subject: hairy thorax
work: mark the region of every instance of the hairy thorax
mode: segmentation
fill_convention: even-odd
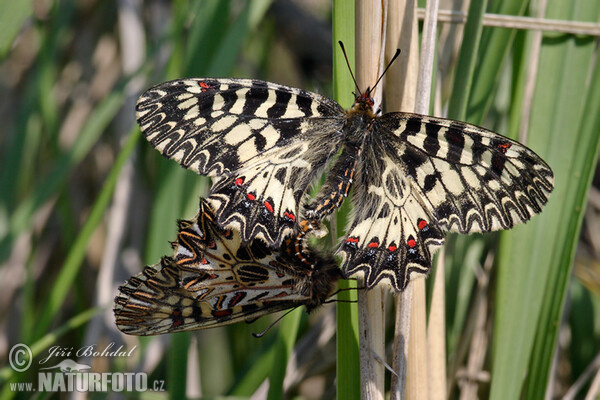
[[[376,118],[376,116],[373,111],[373,99],[369,97],[363,97],[361,96],[356,99],[352,108],[347,112],[346,125],[344,129],[346,143],[350,144],[359,145],[363,140],[366,135],[370,133],[373,122]]]

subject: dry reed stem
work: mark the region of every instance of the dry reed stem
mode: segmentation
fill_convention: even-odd
[[[412,308],[410,318],[410,335],[408,343],[408,363],[406,383],[406,399],[428,400],[428,371],[427,360],[426,317],[425,278],[419,278],[411,282],[413,294],[412,301]]]
[[[387,86],[395,89],[386,91],[386,107],[390,110],[399,110],[414,111],[418,70],[418,22],[416,13],[417,5],[415,0],[404,1],[394,1],[389,4],[388,19],[386,30],[386,52],[388,61],[399,47],[402,51],[402,55],[389,70],[385,78]],[[391,377],[390,398],[396,400],[403,399],[406,391],[407,364],[408,356],[408,344],[410,333],[410,318],[412,306],[412,284],[407,289],[395,298],[396,306],[395,329],[392,366],[397,375]]]
[[[362,399],[374,400],[384,399],[384,366],[376,361],[373,352],[382,357],[385,353],[383,288],[377,287],[367,291],[358,291],[358,310],[360,347]],[[384,3],[365,0],[356,0],[356,76],[359,87],[363,90],[376,82],[381,67],[380,62],[382,58],[384,25]],[[381,89],[372,95],[377,105],[381,103]]]
[[[596,377],[600,371],[600,352],[594,358],[591,363],[587,366],[583,373],[581,373],[577,379],[569,389],[565,395],[564,394],[563,400],[574,400],[577,394],[588,381],[592,375],[592,374],[596,373]]]
[[[600,24],[596,23],[548,19],[485,13],[483,21],[483,26],[506,28],[528,30],[537,30],[557,32],[581,35],[600,36]],[[439,10],[438,22],[461,23],[466,23],[467,14],[464,12],[448,10]],[[422,21],[426,12],[422,9],[418,9],[418,16]]]
[[[483,368],[488,349],[489,332],[488,331],[491,324],[490,316],[488,312],[489,286],[489,281],[494,257],[490,254],[486,259],[482,270],[478,269],[479,273],[476,273],[477,279],[477,290],[473,304],[473,334],[470,341],[469,355],[463,382],[460,389],[460,400],[478,399],[479,382],[489,377],[488,373]]]
[[[538,67],[542,41],[542,31],[539,30],[532,33],[531,47],[529,53],[527,70],[526,72],[525,87],[523,95],[523,106],[521,114],[521,119],[519,129],[519,140],[523,143],[527,143],[527,136],[531,112],[532,102],[535,89],[536,78]],[[539,19],[545,14],[546,4],[547,4],[546,0],[539,0],[537,6],[536,14]]]
[[[435,278],[428,322],[427,325],[427,360],[429,385],[428,392],[430,399],[443,399],[447,398],[446,359],[445,292],[445,273],[444,250],[442,247],[439,252],[435,269]]]
[[[588,391],[588,392],[585,397],[585,400],[596,400],[598,399],[598,395],[600,392],[600,369],[598,370],[597,370],[593,380]]]
[[[417,279],[412,284],[413,288],[412,311],[408,353],[408,363],[406,393],[406,398],[423,400],[428,398],[427,385],[427,361],[426,322],[425,283],[424,279]],[[416,113],[428,114],[430,97],[437,24],[437,18],[438,0],[427,1],[422,39],[415,109]]]

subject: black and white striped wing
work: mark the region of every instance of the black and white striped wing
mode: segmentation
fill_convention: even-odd
[[[342,269],[347,276],[355,275],[364,277],[365,284],[369,289],[380,283],[386,283],[398,290],[404,289],[411,278],[411,273],[427,274],[431,266],[431,259],[436,249],[443,244],[445,235],[437,225],[421,195],[406,175],[402,165],[397,161],[397,143],[379,140],[369,140],[363,149],[356,173],[356,179],[354,187],[355,219],[340,246],[339,251],[343,258]]]
[[[326,301],[341,274],[332,256],[320,256],[307,246],[300,249],[301,257],[296,256],[298,249],[293,241],[288,240],[277,250],[269,249],[264,242],[258,239],[244,245],[238,231],[219,228],[214,221],[214,214],[207,202],[202,201],[200,210],[195,220],[179,222],[178,240],[174,244],[174,257],[163,257],[159,263],[145,268],[143,272],[131,278],[122,286],[116,299],[114,311],[118,328],[125,333],[136,335],[150,335],[209,328],[226,325],[240,321],[252,321],[263,315],[304,305],[309,311]]]
[[[553,188],[553,173],[549,166],[531,150],[519,143],[491,131],[467,123],[412,114],[395,113],[382,116],[375,129],[390,132],[406,146],[398,151],[399,160],[441,228],[447,231],[465,233],[486,232],[510,228],[517,224],[525,222],[540,212]]]
[[[356,173],[356,182],[354,186],[355,218],[338,251],[343,257],[342,267],[346,275],[363,275],[368,289],[380,282],[388,283],[397,291],[403,290],[411,278],[411,272],[428,273],[435,250],[444,243],[445,232],[474,233],[505,229],[526,221],[541,211],[553,187],[553,174],[547,164],[532,151],[521,144],[490,131],[465,123],[412,114],[390,113],[374,120],[372,134],[366,139]]]
[[[322,96],[298,89],[257,80],[239,79],[206,79],[176,80],[158,85],[145,92],[138,101],[137,110],[138,122],[148,141],[165,156],[196,172],[213,177],[213,186],[209,200],[218,212],[216,216],[219,225],[239,229],[245,242],[257,237],[265,240],[270,246],[277,246],[292,232],[299,212],[299,204],[309,185],[339,148],[345,111],[334,101]]]

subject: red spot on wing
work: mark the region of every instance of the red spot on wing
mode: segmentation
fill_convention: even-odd
[[[241,186],[243,183],[243,178],[237,178],[235,181],[235,183],[237,186]]]
[[[422,219],[421,218],[418,222],[418,226],[419,230],[423,230],[428,224],[426,223],[428,222]]]
[[[205,82],[199,82],[199,86],[201,87],[203,92],[206,91],[206,90],[211,88],[210,85]]]
[[[212,315],[216,317],[224,317],[228,316],[232,314],[232,310],[230,309],[226,309],[222,310],[216,310],[212,311]]]
[[[248,199],[251,200],[255,200],[256,198],[256,196],[252,193],[248,193],[247,196]]]
[[[407,244],[410,248],[414,248],[416,245],[416,241],[412,237],[408,239]]]
[[[270,212],[272,213],[273,211],[273,206],[267,201],[265,201],[264,204],[265,208]]]
[[[375,241],[373,241],[368,244],[369,249],[370,248],[377,248],[379,245],[379,243]]]
[[[359,238],[354,237],[350,237],[345,241],[348,243],[357,243],[359,242]]]
[[[512,145],[508,142],[504,142],[506,143],[501,143],[496,145],[497,149],[502,153],[506,153],[506,152],[511,146]]]
[[[205,264],[209,264],[209,261],[205,258],[203,258],[200,262],[200,264],[207,265]]]
[[[396,245],[392,243],[388,248],[389,251],[392,252],[396,251],[397,250],[397,246]]]
[[[284,212],[284,217],[286,217],[293,221],[295,221],[295,215],[293,213],[289,212],[285,211],[287,212]]]
[[[181,314],[181,311],[177,309],[175,311],[174,309],[171,315],[172,321],[173,319],[172,327],[177,327],[184,324],[184,320]]]
[[[230,306],[234,306],[238,303],[245,297],[245,293],[242,292],[238,292],[231,300],[229,304]]]

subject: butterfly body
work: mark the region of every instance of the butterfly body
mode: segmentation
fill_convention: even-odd
[[[414,274],[428,273],[434,251],[442,245],[447,232],[471,233],[507,229],[539,213],[553,187],[553,174],[548,165],[531,150],[517,142],[480,127],[462,122],[397,111],[376,116],[369,90],[358,95],[352,108],[346,111],[334,101],[318,94],[258,80],[206,78],[178,80],[159,85],[146,92],[138,101],[138,120],[146,137],[162,154],[199,173],[214,178],[209,199],[218,226],[238,230],[244,243],[258,237],[272,247],[280,246],[286,238],[297,233],[302,219],[314,227],[339,207],[353,187],[354,218],[338,248],[345,276],[362,275],[368,288],[385,282],[398,291],[404,289]],[[329,166],[324,184],[313,200],[307,198],[308,186]]]

